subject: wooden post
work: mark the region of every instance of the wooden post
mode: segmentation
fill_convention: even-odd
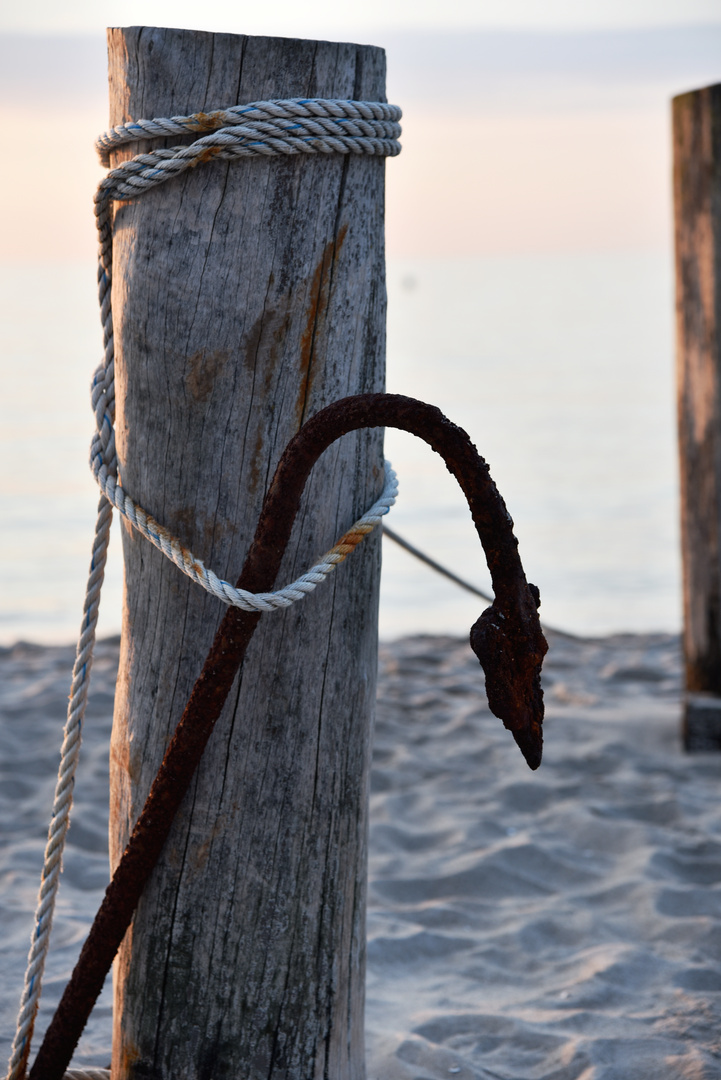
[[[684,604],[684,642],[687,696],[684,721],[684,741],[687,749],[721,749],[721,516],[721,84],[675,97],[673,104],[674,174],[677,311],[677,372],[681,486],[681,522]]]
[[[284,612],[265,615],[114,967],[113,1078],[263,1078],[357,1080],[363,1077],[367,796],[370,737],[375,694],[380,537],[373,536],[315,595]],[[227,580],[235,580],[254,530],[267,482],[287,441],[313,412],[343,395],[385,388],[384,165],[382,158],[319,156],[207,163],[129,203],[116,205],[114,228],[113,299],[115,319],[118,456],[123,484],[133,497]],[[133,118],[187,114],[268,98],[317,97],[386,100],[384,51],[355,45],[144,28],[109,31],[111,125]],[[123,536],[126,580],[121,658],[111,750],[111,862],[116,864],[225,609],[127,527]],[[314,471],[281,573],[282,585],[309,567],[377,496],[382,487],[382,436],[377,430],[348,436],[326,453]],[[138,143],[112,163],[146,148]]]

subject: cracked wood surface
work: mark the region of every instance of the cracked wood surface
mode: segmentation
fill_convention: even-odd
[[[356,1079],[364,1077],[363,1024],[368,756],[375,694],[380,536],[373,536],[312,598],[264,618],[116,962],[114,976],[113,1080],[132,1077]],[[115,206],[113,294],[117,365],[117,434],[121,477],[129,493],[222,576],[234,581],[252,537],[266,485],[286,443],[307,417],[340,396],[384,389],[385,307],[382,158],[319,157],[208,163],[132,202]],[[133,28],[109,31],[110,122],[215,109],[244,101],[302,96],[386,99],[383,50],[355,45]],[[111,863],[116,864],[225,608],[184,576],[146,541],[123,528],[126,586],[120,671],[111,746]],[[382,487],[382,434],[355,432],[330,448],[314,470],[281,571],[280,584],[307,568],[369,504]],[[113,163],[147,147],[138,144],[113,156]]]

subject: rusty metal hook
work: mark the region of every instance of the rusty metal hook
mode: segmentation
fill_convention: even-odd
[[[471,629],[471,645],[484,668],[489,706],[513,734],[530,767],[536,769],[541,761],[543,704],[539,670],[548,647],[538,619],[539,593],[536,587],[527,583],[519,556],[511,518],[483,460],[465,432],[452,423],[435,407],[402,395],[368,394],[347,397],[320,411],[305,424],[284,450],[267,495],[237,586],[252,592],[269,591],[273,587],[310,471],[321,454],[342,435],[361,428],[396,427],[422,438],[441,456],[463,490],[487,559],[496,598]],[[224,704],[261,615],[232,608],[225,615],[126,848],[109,885],[74,970],[33,1064],[28,1080],[61,1080],[170,830],[173,821]]]

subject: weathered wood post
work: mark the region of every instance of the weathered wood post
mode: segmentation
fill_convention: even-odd
[[[687,749],[721,749],[721,246],[721,84],[677,96],[673,102],[674,179],[676,267],[677,378],[680,455],[686,698],[683,738]]]
[[[375,691],[380,537],[372,537],[314,597],[261,620],[230,702],[223,713],[114,967],[113,1078],[363,1078],[363,1030],[368,756]],[[317,156],[208,162],[130,203],[115,206],[113,298],[115,320],[118,453],[123,484],[135,499],[227,580],[235,580],[252,536],[267,482],[286,442],[313,412],[344,394],[383,390],[385,353],[384,160],[375,157]],[[111,123],[212,110],[254,100],[295,97],[385,100],[385,53],[374,47],[148,28],[109,31]],[[111,862],[120,855],[225,609],[128,528],[123,535],[126,580],[121,659],[111,751]],[[365,431],[336,443],[317,465],[281,572],[282,584],[306,569],[373,500],[382,488],[382,435]],[[111,163],[145,149],[137,143]]]

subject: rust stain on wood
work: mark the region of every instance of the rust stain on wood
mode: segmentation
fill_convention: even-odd
[[[327,312],[331,274],[335,261],[341,250],[346,236],[348,227],[347,223],[340,228],[338,235],[326,244],[311,281],[310,292],[311,299],[307,314],[305,327],[300,344],[299,389],[295,410],[295,415],[298,426],[302,424],[307,401],[312,389],[315,375],[312,362],[319,325]]]
[[[199,517],[198,510],[195,506],[185,506],[168,513],[169,531],[181,540],[181,552],[191,554],[193,548],[199,551],[202,558],[209,558],[214,544],[219,540],[223,540],[228,534],[236,532],[236,527],[233,523],[222,517],[201,521]]]
[[[121,1076],[130,1076],[134,1075],[133,1067],[140,1059],[141,1055],[139,1050],[135,1044],[126,1037],[122,1040],[121,1044],[119,1066]]]
[[[257,432],[254,446],[253,448],[248,485],[248,491],[251,496],[255,494],[261,480],[261,468],[263,461],[264,429],[259,426]]]
[[[111,783],[110,788],[111,811],[115,814],[117,821],[126,818],[128,837],[132,830],[133,823],[143,806],[139,806],[135,811],[131,806],[130,791],[138,789],[142,773],[142,748],[134,744],[135,735],[131,733],[126,739],[111,738],[109,750],[110,768],[116,775],[125,777],[121,783]]]
[[[217,379],[225,367],[230,357],[228,351],[219,349],[211,352],[201,349],[187,359],[187,372],[185,376],[186,388],[195,401],[202,402],[210,397]]]

